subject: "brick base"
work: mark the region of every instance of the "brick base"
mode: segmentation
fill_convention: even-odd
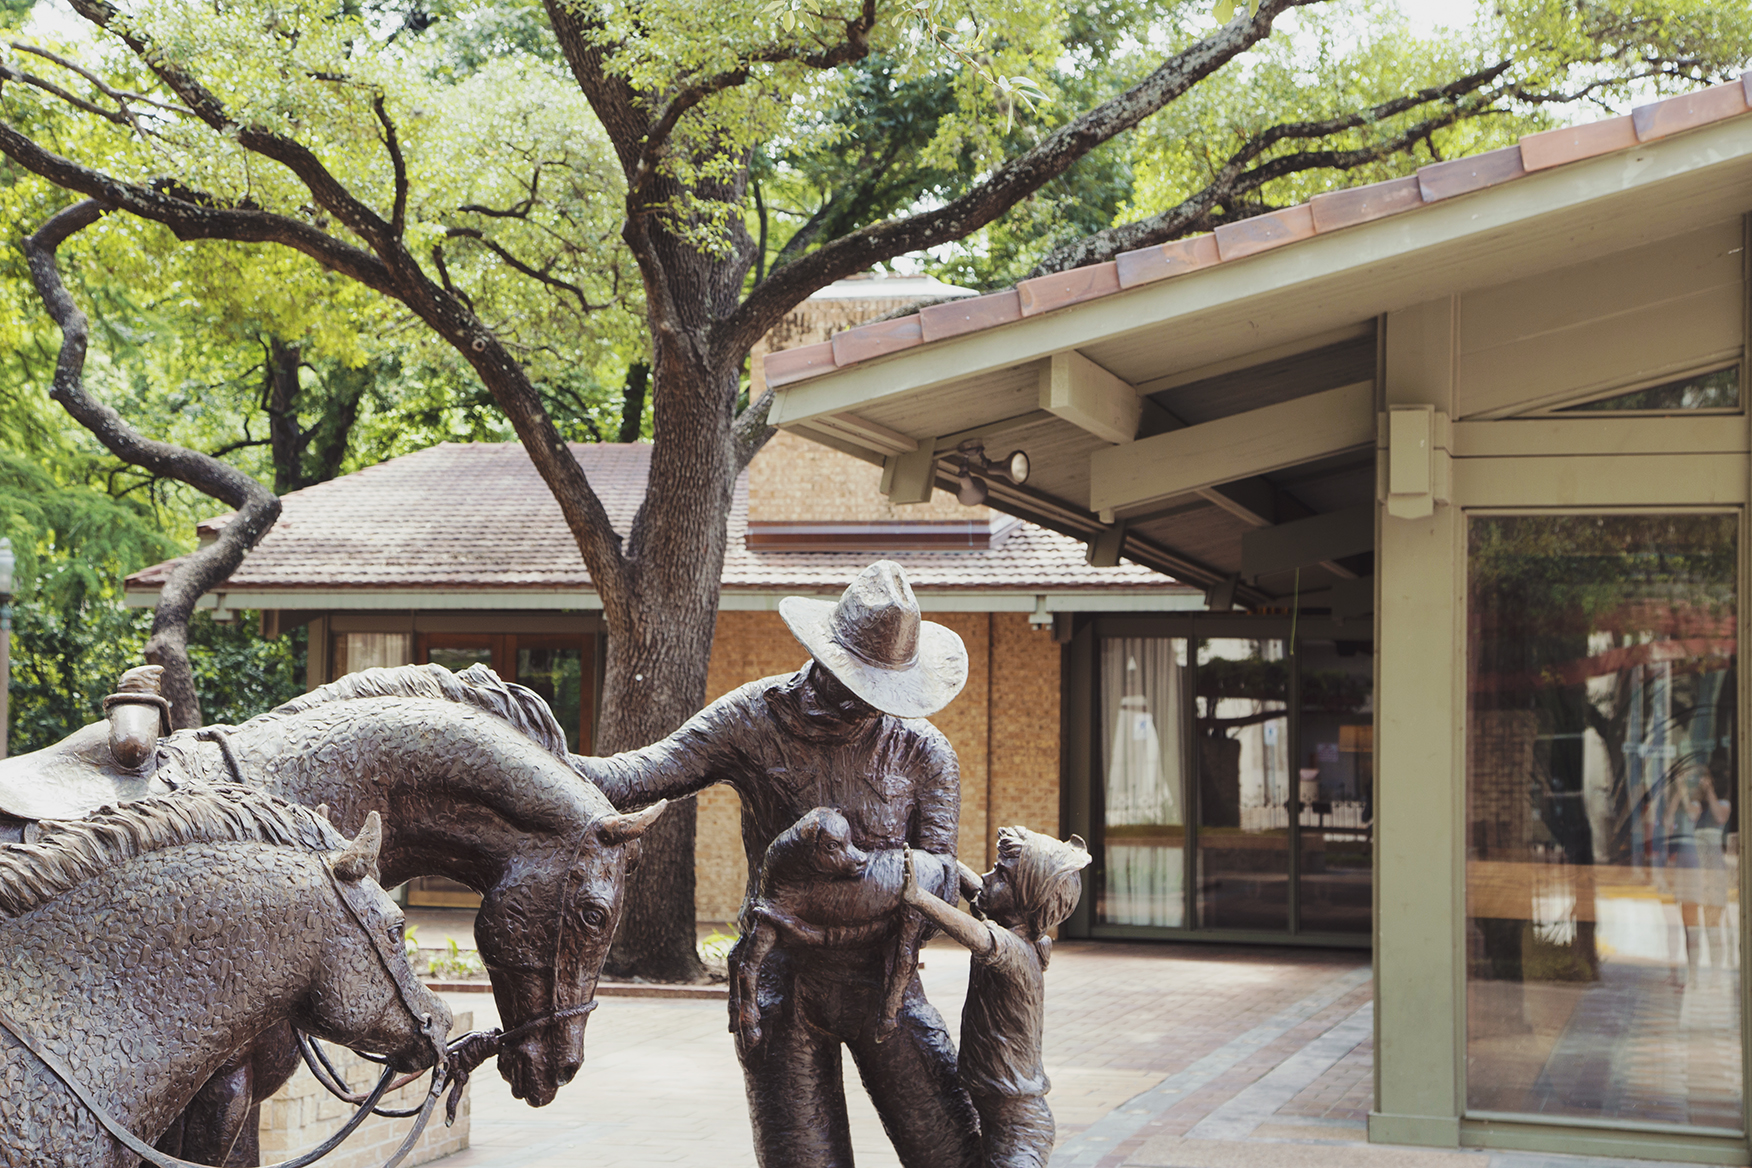
[[[288,1159],[324,1141],[341,1128],[354,1111],[322,1087],[302,1064],[293,1078],[262,1107],[260,1138],[262,1154],[269,1164]],[[374,1116],[363,1123],[340,1148],[322,1161],[324,1168],[379,1168],[406,1136],[414,1120]],[[470,1099],[465,1088],[454,1126],[445,1128],[441,1101],[420,1140],[403,1164],[420,1165],[469,1147]],[[345,1049],[327,1046],[326,1051],[349,1086],[360,1091],[375,1082],[381,1068]],[[412,1108],[422,1103],[430,1078],[424,1078],[384,1097],[383,1107]],[[463,1012],[455,1017],[454,1035],[472,1029],[473,1012]]]

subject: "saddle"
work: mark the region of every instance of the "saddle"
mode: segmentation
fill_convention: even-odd
[[[99,807],[167,793],[175,789],[157,776],[157,757],[149,758],[140,770],[128,770],[117,764],[111,751],[109,722],[96,722],[82,728],[60,742],[37,751],[0,760],[0,814],[22,820],[83,818]]]

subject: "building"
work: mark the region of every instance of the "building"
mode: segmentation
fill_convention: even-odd
[[[899,509],[880,496],[880,469],[795,436],[779,434],[737,483],[720,610],[708,681],[708,699],[763,676],[794,671],[807,657],[775,611],[787,594],[836,598],[862,566],[885,556],[903,564],[928,615],[960,633],[970,652],[970,678],[963,695],[934,719],[956,748],[962,767],[962,859],[980,868],[992,857],[997,827],[1017,823],[1052,832],[1059,827],[1060,656],[1054,621],[1077,612],[1158,613],[1203,606],[1203,593],[1133,564],[1091,568],[1080,542],[982,506],[966,507],[942,491],[926,504]],[[259,610],[266,636],[308,626],[308,683],[313,687],[360,668],[432,661],[458,670],[479,661],[546,697],[579,753],[591,751],[604,647],[600,603],[558,508],[520,445],[443,444],[283,496],[282,517],[229,580],[202,600],[220,611]],[[707,922],[733,920],[747,882],[736,795],[719,787],[700,795],[696,913]],[[836,285],[819,315],[811,304],[780,328],[803,338],[943,293],[943,284],[878,279],[846,282],[874,294],[860,300]],[[625,532],[645,492],[649,446],[604,444],[573,448],[617,526]],[[430,878],[409,889],[415,904],[471,904],[473,893]],[[171,564],[159,564],[128,578],[128,603],[152,606]]]
[[[1208,589],[1210,613],[1076,615],[1067,631],[1063,829],[1083,831],[1097,853],[1073,935],[1174,937],[1204,928],[1264,938],[1372,936],[1376,979],[1374,1140],[1747,1164],[1744,874],[1737,811],[1746,797],[1744,627],[1751,461],[1745,395],[1752,148],[1752,77],[1369,187],[1340,191],[1202,236],[842,332],[766,358],[777,426],[882,467],[886,499],[903,504],[957,481],[974,437],[991,453],[1026,450],[1034,469],[1024,484],[991,478],[993,505],[1087,542],[1095,563],[1125,557]]]

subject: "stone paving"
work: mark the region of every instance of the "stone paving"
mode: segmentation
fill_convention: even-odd
[[[1646,1162],[1367,1145],[1364,1132],[1372,1091],[1372,1002],[1366,954],[1353,952],[1078,942],[1059,945],[1049,974],[1047,1063],[1060,1136],[1052,1168],[1372,1168],[1609,1168]],[[657,1164],[755,1168],[740,1075],[731,1047],[723,1002],[607,998],[590,1023],[586,1066],[552,1106],[537,1111],[515,1101],[488,1066],[474,1082],[472,1148],[435,1163],[451,1168],[643,1168]],[[927,993],[956,1030],[966,983],[966,952],[939,940],[927,950],[923,975]],[[860,1168],[894,1168],[896,1161],[847,1061],[854,1149]],[[475,1009],[478,1026],[496,1022],[489,995],[446,994],[454,1008]]]

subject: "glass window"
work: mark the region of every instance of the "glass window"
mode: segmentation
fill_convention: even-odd
[[[583,709],[583,650],[575,641],[571,647],[526,647],[520,643],[516,653],[516,677],[518,682],[539,694],[555,714],[565,732],[569,751],[578,753]]]
[[[1210,928],[1287,930],[1288,926],[1290,775],[1287,696],[1289,675],[1282,639],[1213,638],[1198,641],[1194,728],[1198,774],[1197,893],[1200,926]]]
[[[1185,835],[1182,720],[1188,642],[1180,638],[1106,638],[1100,642],[1101,769],[1103,808],[1102,859],[1096,920],[1104,924],[1183,927],[1185,923]]]
[[[412,635],[404,633],[341,633],[333,636],[331,674],[335,678],[354,672],[376,667],[395,667],[409,664],[412,660]]]
[[[1738,408],[1739,403],[1739,368],[1735,366],[1565,408],[1561,412],[1682,411]]]
[[[1742,1126],[1738,883],[1736,664],[1737,516],[1692,514],[1476,517],[1469,527],[1467,786],[1467,1100],[1472,1111],[1735,1130]]]
[[[1372,743],[1373,717],[1373,645],[1367,641],[1301,639],[1296,657],[1299,674],[1298,816],[1299,904],[1300,930],[1367,935],[1371,929],[1373,782]]]
[[[434,646],[429,647],[427,655],[429,663],[440,665],[453,672],[460,672],[475,664],[493,665],[493,654],[491,648],[486,646],[475,647],[469,646]]]

